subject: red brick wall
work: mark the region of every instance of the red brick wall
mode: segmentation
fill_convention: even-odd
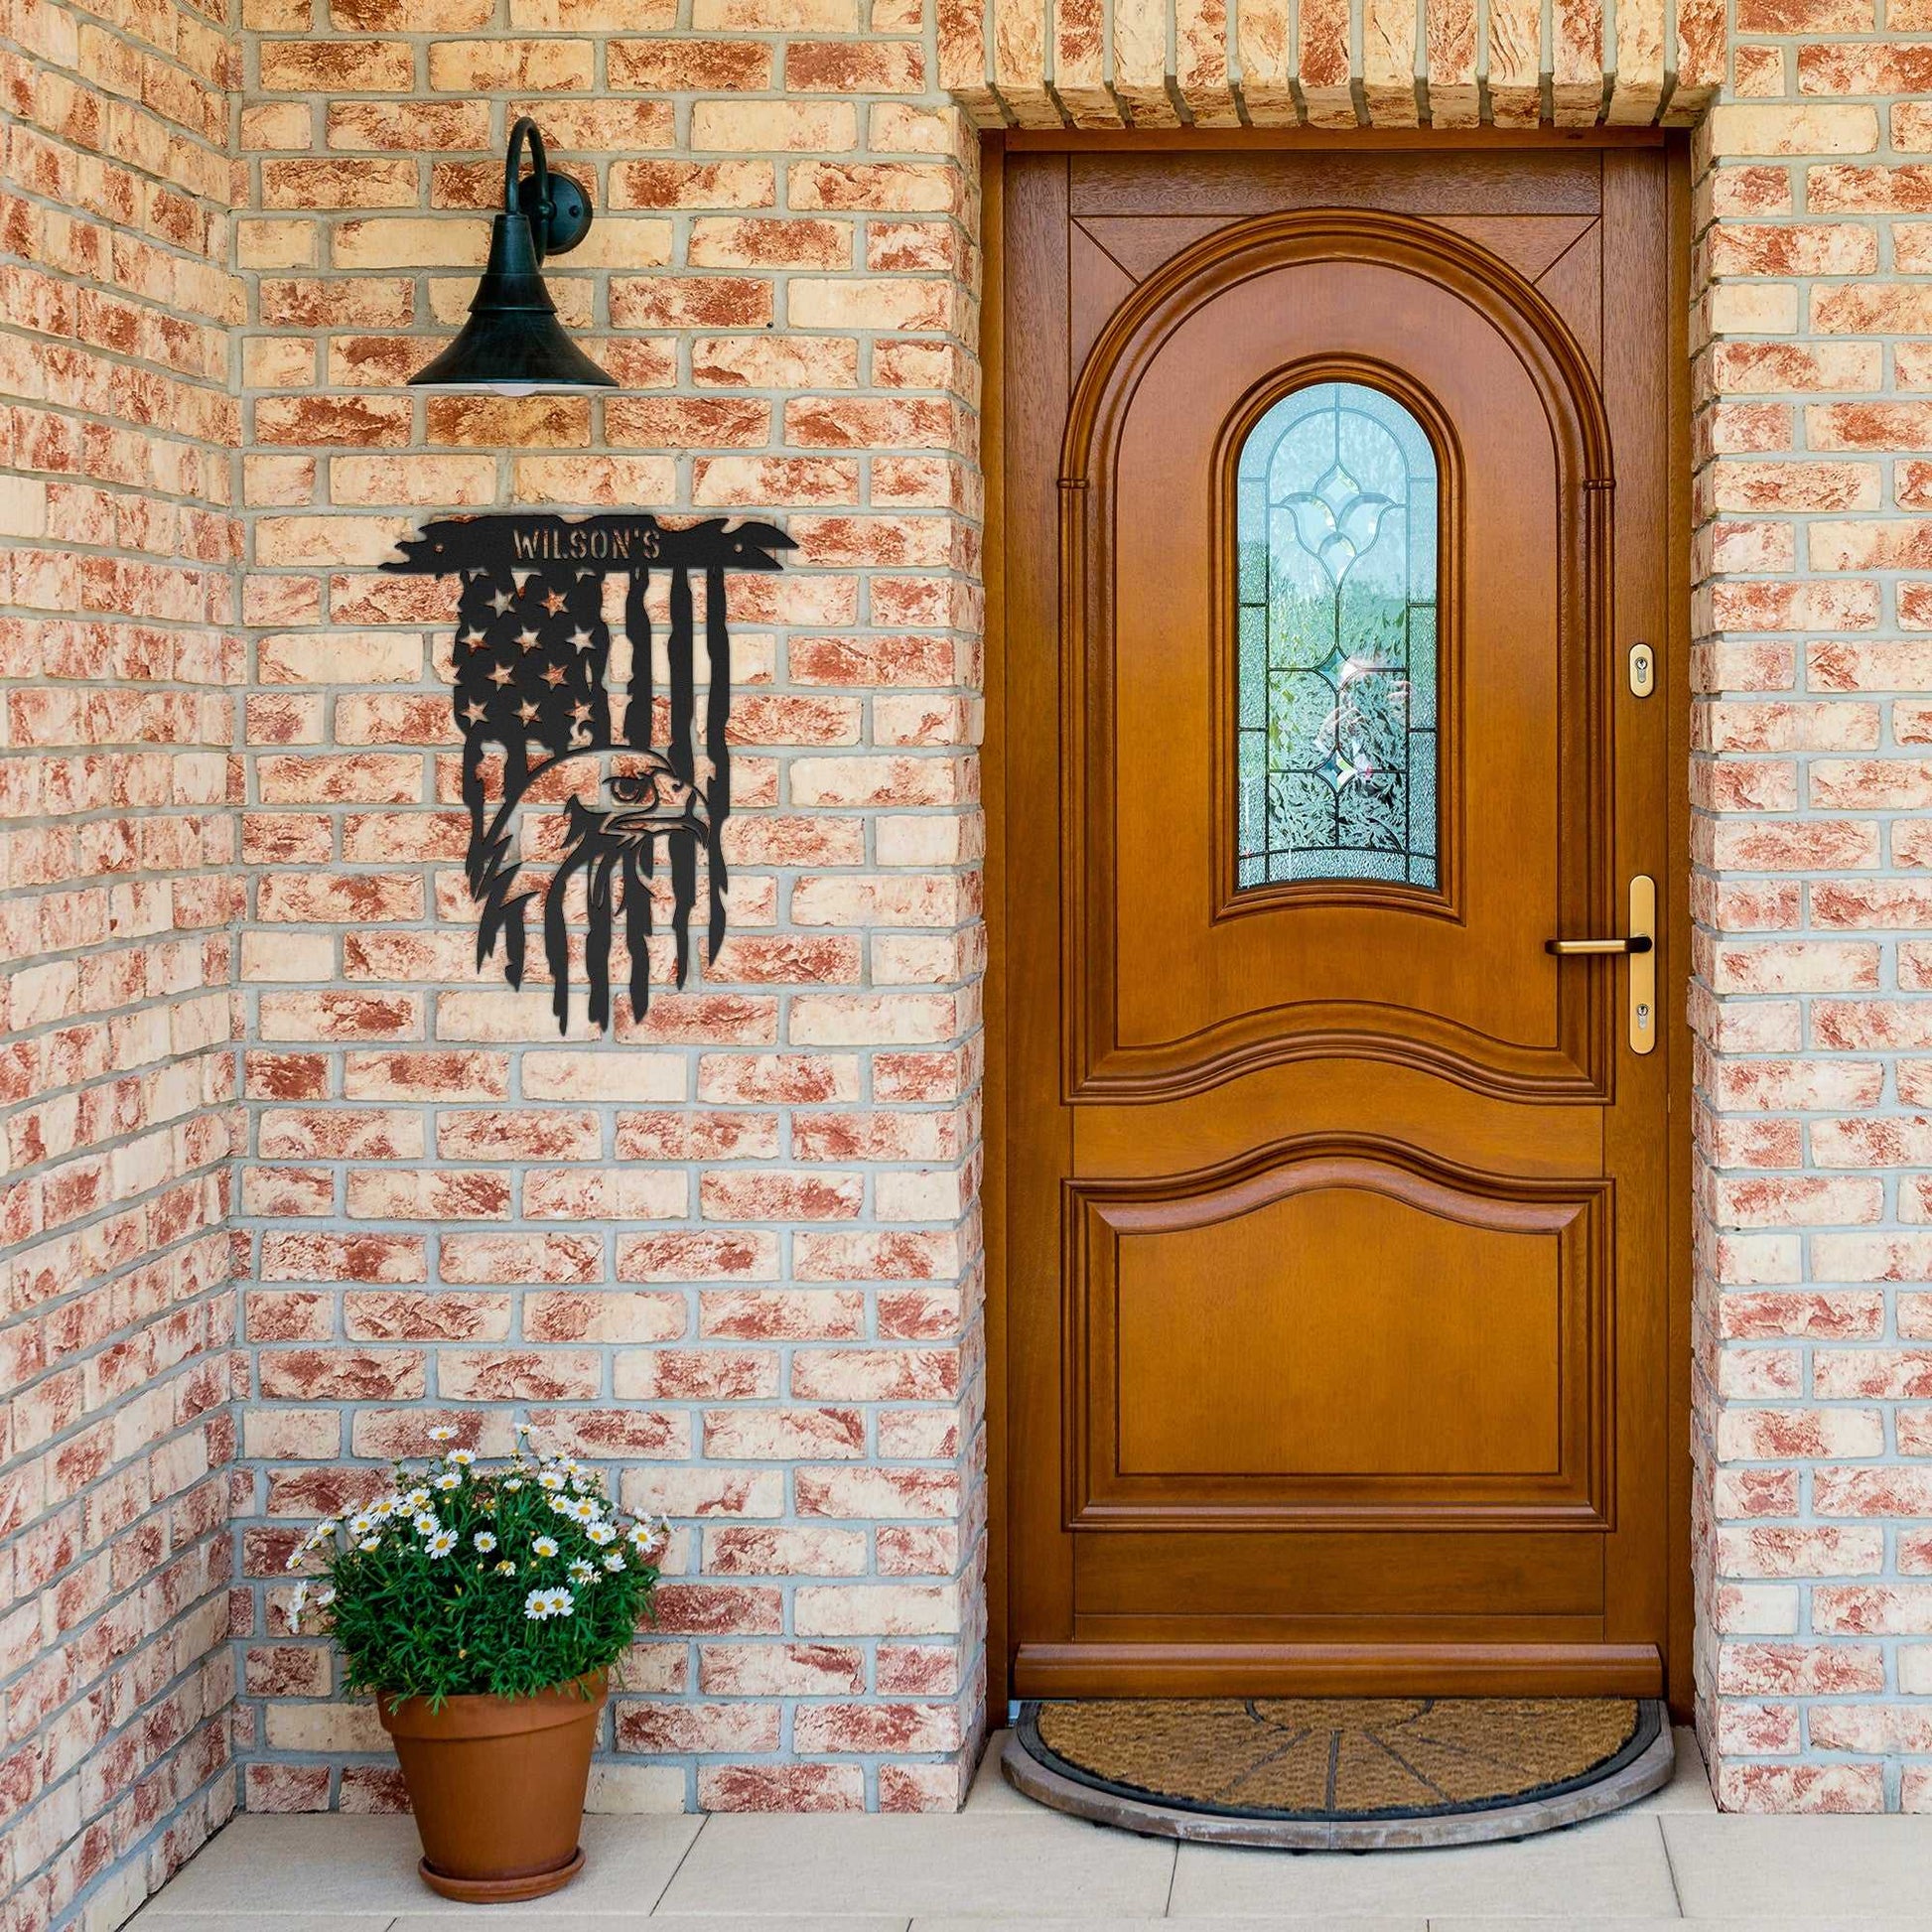
[[[1882,37],[1871,0],[1799,7],[1739,3],[1731,103],[1719,107],[1698,135],[1698,500],[1694,909],[1701,925],[1691,1014],[1699,1044],[1696,1491],[1700,1721],[1725,1806],[1761,1810],[1932,1810],[1932,1455],[1928,1079],[1932,981],[1927,694],[1932,691],[1932,524],[1925,520],[1932,296],[1925,101],[1906,97],[1932,85],[1932,14],[1893,0]]]
[[[6,1197],[0,1608],[0,1925],[111,1922],[230,1802],[225,1708],[255,1807],[384,1807],[398,1795],[366,1711],[339,1703],[326,1644],[287,1633],[279,1564],[293,1534],[443,1419],[491,1449],[526,1416],[677,1523],[664,1621],[626,1666],[596,1788],[606,1807],[951,1805],[982,1719],[984,1374],[980,1304],[978,208],[974,119],[1406,123],[1533,120],[1545,87],[1558,120],[1692,121],[1727,87],[1696,150],[1698,1296],[1699,1715],[1727,1805],[1932,1808],[1928,1104],[1927,527],[1931,22],[1904,1],[1740,0],[1726,48],[1710,4],[1573,5],[1434,9],[1414,84],[1409,0],[1366,0],[1359,71],[1340,1],[1160,8],[817,0],[248,0],[235,33],[184,5],[98,16],[54,0],[17,0],[0,25],[5,81],[0,534],[6,535]],[[804,546],[737,602],[733,939],[704,979],[599,1039],[474,966],[448,696],[450,589],[374,569],[419,519],[505,505],[771,514]],[[529,107],[600,209],[590,242],[550,276],[569,322],[626,388],[595,401],[421,397],[400,386],[461,317],[482,254],[509,116]]]
[[[243,948],[250,1144],[239,1203],[250,1246],[245,1569],[256,1596],[246,1653],[247,1803],[264,1808],[393,1805],[394,1773],[367,1712],[337,1705],[326,1645],[285,1639],[279,1566],[294,1530],[445,1420],[483,1449],[504,1448],[514,1419],[606,1465],[629,1504],[667,1510],[677,1527],[660,1627],[638,1646],[614,1705],[596,1802],[613,1807],[951,1807],[981,1721],[979,812],[974,138],[932,95],[919,7],[894,0],[696,0],[692,19],[634,0],[512,0],[507,32],[486,0],[342,6],[266,0],[249,11],[239,259],[253,272],[243,356],[252,653],[243,843],[253,897]],[[372,570],[421,517],[455,508],[517,504],[771,514],[802,546],[782,573],[735,589],[731,938],[703,976],[600,1039],[581,1022],[560,1041],[543,983],[516,994],[475,961],[448,681],[454,586]],[[405,391],[474,292],[510,116],[528,107],[599,209],[589,241],[548,278],[572,327],[632,394],[506,401]]]
[[[238,631],[230,329],[242,316],[230,253],[226,26],[185,3],[122,10],[16,0],[0,24],[0,840],[6,892],[0,906],[0,1095],[8,1159],[0,1236],[0,1923],[15,1932],[74,1921],[113,1925],[231,1809],[228,1482],[234,1446],[229,1374],[235,1306],[227,1225],[234,1137],[233,923],[241,911],[230,766],[244,654]]]

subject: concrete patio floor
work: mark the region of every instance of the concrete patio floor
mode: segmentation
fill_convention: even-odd
[[[1482,1932],[1556,1926],[1637,1932],[1694,1919],[1778,1932],[1897,1932],[1932,1925],[1932,1817],[1727,1817],[1716,1813],[1691,1734],[1680,1729],[1678,1773],[1668,1789],[1613,1817],[1519,1843],[1435,1852],[1306,1855],[1213,1849],[1143,1840],[1046,1812],[1007,1788],[997,1771],[998,1738],[960,1816],[760,1815],[598,1817],[587,1821],[585,1874],[553,1899],[513,1908],[457,1906],[426,1892],[413,1869],[418,1849],[407,1818],[249,1815],[228,1825],[132,1922],[145,1932],[426,1932],[467,1911],[491,1932],[614,1932],[650,1923],[670,1932],[987,1932],[995,1922],[1038,1932],[1176,1925],[1253,1932],[1272,1922],[1287,1932]]]

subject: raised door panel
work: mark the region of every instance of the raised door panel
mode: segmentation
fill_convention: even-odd
[[[1454,1483],[1463,1477],[1553,1473],[1560,1464],[1561,1376],[1556,1372],[1563,1295],[1560,1227],[1482,1227],[1343,1179],[1217,1225],[1120,1234],[1115,1285],[1113,1374],[1119,1420],[1119,1476],[1169,1478],[1184,1492],[1189,1477],[1414,1479]]]
[[[1402,153],[1341,150],[1197,154],[1177,166],[1172,153],[1120,152],[1079,155],[1069,167],[1069,212],[1079,221],[1115,216],[1195,218],[1209,213],[1241,217],[1297,208],[1391,209],[1420,214],[1597,215],[1602,202],[1602,156],[1590,148],[1512,151],[1470,149]]]
[[[1157,1562],[1145,1540],[1116,1534],[1076,1538],[1079,1616],[1097,1628],[1110,1619],[1141,1618],[1196,1622],[1204,1641],[1226,1640],[1245,1624],[1257,1635],[1334,1641],[1362,1635],[1366,1618],[1409,1620],[1404,1639],[1427,1633],[1430,1626],[1470,1619],[1467,1628],[1441,1630],[1444,1636],[1468,1637],[1486,1615],[1491,1621],[1598,1617],[1601,1605],[1601,1550],[1595,1539],[1558,1533],[1494,1532],[1424,1538],[1410,1533],[1341,1530],[1304,1533],[1202,1533],[1165,1540]]]
[[[1092,416],[1070,428],[1064,509],[1071,701],[1066,888],[1083,932],[1068,961],[1069,1097],[1082,1101],[1177,1098],[1297,1055],[1347,1052],[1425,1065],[1487,1092],[1559,1101],[1601,1098],[1608,1082],[1606,977],[1550,971],[1543,940],[1608,916],[1610,854],[1602,767],[1587,750],[1610,670],[1598,574],[1609,564],[1600,497],[1608,451],[1587,364],[1555,312],[1467,241],[1404,217],[1313,215],[1227,227],[1168,264],[1109,324],[1082,378]],[[1431,592],[1436,634],[1409,677],[1429,676],[1427,802],[1433,821],[1427,870],[1401,876],[1249,882],[1238,846],[1250,610],[1239,567],[1244,451],[1280,410],[1325,387],[1380,395],[1427,439],[1438,510]],[[1294,538],[1339,545],[1385,500],[1336,465],[1314,489],[1270,512]],[[1282,680],[1346,695],[1362,646],[1343,638],[1344,668],[1281,661]],[[1298,775],[1357,799],[1331,746],[1326,767]]]
[[[1311,1142],[1272,1148],[1231,1173],[1068,1182],[1070,1521],[1092,1527],[1386,1523],[1601,1528],[1612,1479],[1604,1422],[1612,1350],[1595,1288],[1606,1262],[1611,1186],[1601,1179],[1530,1179],[1457,1171],[1391,1144]]]

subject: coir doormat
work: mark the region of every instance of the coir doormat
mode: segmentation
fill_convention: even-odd
[[[1661,1703],[1626,1699],[1289,1699],[1101,1700],[1026,1704],[1005,1763],[1009,1781],[1045,1804],[1129,1829],[1173,1837],[1306,1849],[1376,1849],[1448,1844],[1530,1835],[1626,1805],[1668,1780],[1672,1761],[1671,1731]]]

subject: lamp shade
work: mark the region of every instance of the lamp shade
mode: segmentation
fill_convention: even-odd
[[[412,386],[518,394],[616,387],[615,379],[574,344],[560,323],[539,269],[546,253],[574,246],[589,226],[590,208],[574,183],[549,177],[540,134],[526,117],[512,129],[506,166],[504,210],[494,216],[487,261],[464,327],[446,348],[409,381]],[[536,170],[528,180],[517,182],[518,149],[527,136]]]

